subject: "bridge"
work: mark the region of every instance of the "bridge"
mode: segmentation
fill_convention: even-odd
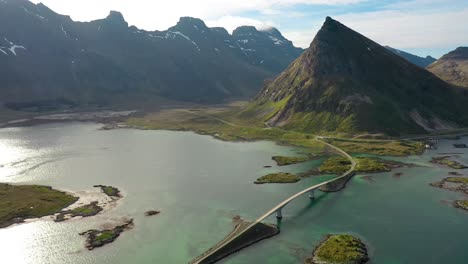
[[[310,187],[295,194],[284,200],[251,223],[238,225],[227,237],[201,255],[190,262],[192,264],[204,264],[217,262],[213,258],[214,255],[221,251],[232,242],[241,236],[258,227],[259,224],[271,215],[276,213],[276,217],[281,220],[282,216],[282,209],[291,202],[297,198],[307,193],[311,199],[315,198],[314,194],[315,190],[335,182],[339,182],[341,180],[345,181],[350,177],[354,176],[354,172],[356,165],[356,163],[352,156],[339,148],[322,140],[324,137],[315,137],[316,140],[336,151],[339,154],[347,158],[351,161],[351,168],[340,176],[335,178]],[[223,256],[226,256],[234,252],[228,252]]]

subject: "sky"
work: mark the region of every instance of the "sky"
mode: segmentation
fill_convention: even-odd
[[[209,27],[219,26],[224,27],[230,31],[241,25],[252,25],[260,28],[276,27],[297,46],[307,48],[328,15],[382,45],[388,45],[421,56],[431,55],[437,58],[459,46],[468,46],[468,0],[151,0],[31,0],[35,3],[42,2],[56,12],[70,16],[76,21],[88,21],[106,17],[111,9],[121,12],[130,24],[146,30],[164,30],[176,24],[180,17],[189,16],[203,19]]]

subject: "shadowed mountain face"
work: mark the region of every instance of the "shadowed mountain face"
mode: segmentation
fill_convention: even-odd
[[[452,84],[468,88],[468,47],[460,47],[455,50],[445,55],[438,60],[434,63],[428,66],[427,69],[432,72],[440,78]]]
[[[251,109],[257,110],[255,114],[263,116],[270,125],[305,131],[372,132],[382,132],[390,134],[420,133],[429,130],[449,128],[466,123],[466,109],[463,105],[466,95],[457,90],[427,71],[411,63],[378,44],[328,17],[308,49],[297,59],[275,80],[266,86],[257,96]]]
[[[265,78],[270,78],[284,69],[287,65],[301,54],[304,50],[296,48],[275,29],[263,32],[250,27],[248,36],[238,34],[230,35],[224,28],[208,28],[202,20],[187,17],[181,18],[178,24],[165,31],[145,31],[128,25],[121,13],[111,12],[107,18],[90,22],[74,22],[67,16],[59,15],[42,4],[37,5],[25,0],[0,0],[0,98],[0,103],[15,104],[19,102],[40,101],[71,101],[77,103],[93,103],[106,104],[118,99],[125,100],[131,96],[138,95],[146,97],[159,96],[180,100],[207,102],[217,102],[228,98],[245,97],[257,93]]]
[[[414,55],[388,46],[384,46],[388,49],[398,55],[413,63],[414,64],[423,68],[427,67],[427,66],[436,61],[436,59],[430,56],[425,57],[425,58]]]

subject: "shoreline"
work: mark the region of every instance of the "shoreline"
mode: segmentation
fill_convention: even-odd
[[[88,190],[78,191],[72,191],[65,189],[55,189],[59,191],[77,198],[75,202],[67,207],[61,209],[61,211],[56,213],[37,218],[29,218],[25,219],[20,223],[16,223],[0,229],[7,229],[16,227],[22,225],[37,222],[39,221],[52,222],[56,224],[62,223],[54,221],[55,217],[64,211],[72,210],[91,203],[97,201],[102,210],[93,216],[105,214],[110,211],[118,207],[120,199],[113,199],[104,193],[99,190],[93,191]],[[64,222],[68,222],[80,220],[87,217],[78,216],[66,218]]]

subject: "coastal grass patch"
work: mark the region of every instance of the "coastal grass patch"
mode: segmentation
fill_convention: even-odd
[[[399,163],[389,164],[391,163],[377,158],[361,157],[355,158],[356,163],[355,172],[360,173],[369,173],[388,172],[392,170],[392,168],[404,165]],[[351,168],[351,161],[345,157],[339,156],[333,156],[323,162],[319,167],[319,171],[322,173],[339,174],[343,174]]]
[[[185,131],[193,131],[198,134],[215,136],[215,138],[226,141],[251,141],[266,140],[273,141],[281,145],[286,145],[304,147],[312,153],[322,153],[326,147],[315,140],[313,135],[294,132],[280,129],[265,127],[263,123],[253,120],[242,120],[234,114],[226,113],[220,114],[219,112],[213,113],[207,110],[194,111],[171,109],[149,114],[143,117],[135,118],[131,118],[127,120],[127,125],[131,127],[142,129]]]
[[[307,161],[309,159],[306,157],[296,157],[278,156],[273,156],[272,159],[276,162],[278,166],[285,166],[300,163]]]
[[[468,200],[456,200],[455,202],[454,200],[454,205],[456,208],[460,208],[468,211]]]
[[[421,154],[424,150],[424,144],[420,142],[407,141],[403,141],[373,140],[361,140],[329,138],[325,140],[331,144],[340,148],[349,153],[362,153],[378,155],[383,156],[405,156]]]
[[[236,106],[227,106],[219,108],[211,107],[191,109],[170,109],[147,114],[141,117],[135,117],[129,118],[126,122],[127,126],[141,129],[186,131],[193,131],[199,134],[206,135],[211,135],[221,140],[230,141],[249,141],[266,140],[273,141],[281,145],[287,145],[307,148],[312,153],[323,153],[326,148],[323,144],[314,139],[316,135],[292,128],[290,129],[284,128],[270,127],[266,125],[262,115],[262,109]],[[405,156],[419,154],[424,151],[424,144],[420,142],[391,140],[371,140],[336,138],[327,138],[326,141],[350,153],[363,153],[379,155],[396,156]],[[277,105],[267,105],[266,108],[271,109],[276,109]],[[333,135],[344,136],[341,134],[328,134],[324,131],[325,135]],[[281,105],[288,100],[276,102]],[[269,110],[264,113],[271,113]]]
[[[15,223],[20,223],[27,219],[44,217],[42,216],[52,215],[58,212],[76,202],[78,198],[60,191],[55,190],[50,187],[34,185],[27,185],[17,186],[0,183],[0,228],[6,227]]]
[[[299,181],[302,179],[298,176],[293,174],[279,172],[281,173],[274,173],[263,176],[257,179],[254,183],[257,184],[276,183],[294,183]]]
[[[306,263],[315,264],[315,263],[346,264],[360,264],[365,263],[369,260],[366,247],[364,243],[358,238],[353,236],[344,234],[338,235],[329,235],[325,241],[319,246],[315,249],[313,257],[306,260]]]
[[[433,157],[431,161],[431,163],[437,164],[449,167],[455,169],[463,169],[468,168],[468,167],[462,164],[461,163],[450,159],[452,157],[450,156],[443,156],[441,157]]]
[[[445,178],[445,181],[449,182],[456,183],[468,184],[468,178],[458,177],[447,177],[449,178]]]
[[[108,196],[112,198],[121,198],[120,190],[117,188],[112,186],[100,185],[94,185],[94,187],[99,188]]]

